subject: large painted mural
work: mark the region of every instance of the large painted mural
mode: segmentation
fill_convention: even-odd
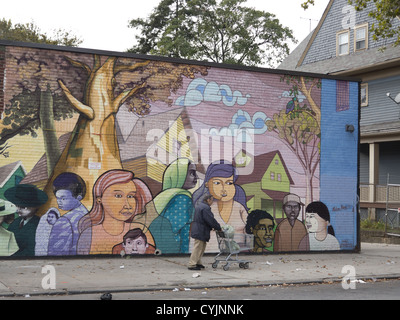
[[[253,253],[354,250],[357,245],[357,222],[358,83],[306,74],[294,75],[260,69],[230,69],[225,66],[190,64],[186,61],[146,59],[126,55],[104,56],[97,52],[52,50],[44,48],[10,46],[2,47],[0,70],[4,104],[0,106],[0,256],[54,256],[119,254],[185,254],[191,251],[190,225],[197,206],[205,194],[213,195],[212,211],[219,224],[231,226],[236,235],[253,235]],[[206,251],[218,252],[217,240],[213,232]]]

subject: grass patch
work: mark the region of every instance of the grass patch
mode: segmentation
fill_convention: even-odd
[[[369,219],[365,219],[367,220],[362,220],[360,225],[361,229],[368,230],[379,230],[383,231],[385,229],[385,225],[383,222],[379,221],[373,221]]]

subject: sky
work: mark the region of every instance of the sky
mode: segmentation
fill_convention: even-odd
[[[83,48],[123,52],[132,47],[135,42],[135,30],[128,27],[128,22],[132,19],[139,18],[147,18],[161,0],[70,0],[61,2],[50,0],[15,0],[13,1],[2,1],[0,8],[0,19],[12,20],[12,24],[33,22],[39,27],[41,32],[52,36],[53,31],[60,28],[77,36],[84,41],[78,46]],[[246,6],[275,14],[283,26],[289,27],[294,33],[295,38],[300,42],[309,34],[310,30],[316,27],[327,5],[330,0],[319,0],[307,10],[302,9],[301,4],[306,0],[248,0]],[[290,45],[292,51],[297,45]]]

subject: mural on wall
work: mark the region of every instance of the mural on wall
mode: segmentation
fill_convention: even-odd
[[[237,235],[254,235],[253,253],[339,250],[355,248],[354,236],[347,227],[341,234],[343,214],[332,207],[326,186],[321,181],[323,175],[321,161],[335,161],[326,158],[324,150],[332,156],[331,144],[338,144],[324,137],[322,125],[331,112],[340,113],[335,121],[340,127],[345,124],[339,117],[359,107],[349,102],[348,107],[326,112],[322,103],[326,99],[336,100],[336,89],[323,92],[324,82],[317,78],[203,66],[162,61],[6,46],[5,108],[0,123],[0,180],[1,201],[7,204],[3,210],[0,202],[1,240],[1,256],[58,256],[108,254],[124,255],[149,254],[183,254],[191,252],[190,226],[196,206],[205,193],[210,193],[214,199],[211,209],[219,224],[231,226]],[[357,190],[351,185],[352,192],[334,203],[355,203]],[[213,232],[206,251],[218,252],[217,238]],[[358,143],[353,137],[347,137],[350,145]],[[354,219],[354,211],[347,214],[346,219]]]

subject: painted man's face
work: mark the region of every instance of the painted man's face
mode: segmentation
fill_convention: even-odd
[[[252,232],[254,236],[255,241],[258,246],[258,247],[267,248],[271,247],[274,237],[273,222],[271,219],[265,218],[264,219],[260,219],[257,225],[253,228],[252,227]]]
[[[292,201],[288,201],[284,206],[284,210],[287,217],[291,222],[294,222],[297,218],[300,212],[300,205],[298,202]]]
[[[207,182],[207,186],[211,195],[217,200],[222,201],[229,201],[233,199],[235,195],[236,191],[235,186],[233,180],[233,176],[226,178],[220,177],[216,177],[212,178]]]
[[[135,239],[130,238],[126,239],[125,243],[123,245],[124,249],[126,254],[144,254],[148,245],[143,237],[139,237]]]
[[[57,201],[59,209],[66,211],[69,211],[74,209],[80,206],[81,204],[80,200],[83,198],[81,196],[75,197],[72,194],[70,190],[63,189],[59,189],[55,194]]]
[[[103,206],[104,211],[115,219],[121,221],[125,221],[133,216],[136,208],[136,192],[137,190],[135,185],[131,180],[127,183],[123,183],[117,184],[112,185],[105,190],[100,200]]]
[[[17,211],[18,215],[24,219],[26,219],[33,216],[36,212],[38,208],[36,207],[21,207],[17,206]]]

